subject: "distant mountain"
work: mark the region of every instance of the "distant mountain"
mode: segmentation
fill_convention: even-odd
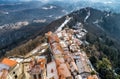
[[[90,46],[84,48],[85,51],[85,48],[90,57],[90,59],[93,65],[99,73],[101,78],[102,79],[118,79],[114,77],[114,74],[120,74],[120,58],[119,60],[120,52],[120,24],[120,3],[118,2],[92,2],[88,0],[81,0],[73,3],[70,1],[71,2],[61,1],[55,1],[47,3],[38,2],[22,2],[17,0],[12,1],[8,0],[3,0],[1,1],[0,2],[0,56],[3,56],[6,52],[6,51],[10,50],[15,47],[32,39],[32,40],[38,36],[38,35],[42,35],[49,31],[54,31],[63,23],[65,19],[65,15],[72,17],[72,20],[66,25],[67,27],[76,29],[79,27],[74,27],[80,24],[84,25],[83,26],[83,28],[85,28],[88,32],[86,39],[90,44]],[[101,64],[103,58],[105,58],[109,59],[111,63],[112,69],[107,69],[106,65],[105,64]],[[97,68],[99,66],[102,68]],[[115,72],[112,71],[115,70]]]
[[[120,22],[120,14],[118,13],[119,14],[103,11],[102,11],[88,7],[87,8],[83,8],[79,10],[75,11],[68,15],[68,16],[72,17],[72,19],[66,26],[70,28],[74,28],[75,29],[80,28],[79,24],[80,24],[88,31],[88,35],[87,33],[86,38],[87,42],[89,42],[89,46],[83,48],[84,51],[85,49],[93,65],[101,78],[102,79],[119,79],[120,77],[118,76],[119,74],[120,76],[120,58],[119,60],[120,52],[120,26],[119,28]],[[104,64],[105,63],[106,62],[102,60],[105,58],[109,60],[111,64],[109,66]],[[112,67],[110,70],[109,67]],[[118,75],[117,75],[116,75],[117,72]],[[105,62],[103,63],[101,62]]]
[[[20,10],[21,9],[26,8],[23,6],[21,7],[23,8],[19,7],[21,8],[18,11],[17,8],[14,8],[15,10],[12,9],[10,13],[9,11],[6,15],[5,11],[4,13],[3,11],[0,15],[0,25],[11,23],[14,23],[20,21],[31,21],[35,19],[52,19],[47,21],[51,21],[60,17],[61,16],[65,15],[67,13],[63,12],[64,9],[58,6],[54,5],[50,4],[52,5],[48,4],[47,6],[47,4],[38,8],[32,8],[32,9],[28,6],[26,6],[30,8],[27,9],[27,8],[23,10]],[[8,10],[10,10],[10,7],[6,6],[4,6],[8,8]]]
[[[71,12],[72,11],[78,10],[83,8],[86,7],[90,7],[100,10],[105,11],[103,10],[108,11],[112,11],[116,13],[120,13],[120,8],[119,10],[120,5],[120,1],[112,0],[108,1],[104,0],[98,1],[100,0],[79,0],[75,1],[55,1],[50,3],[56,4],[65,8]]]
[[[31,9],[40,7],[45,4],[39,1],[34,1],[32,2],[19,2],[9,3],[8,1],[8,4],[0,4],[0,11],[2,11],[13,12],[27,9]]]
[[[24,2],[23,3],[27,2],[25,3],[32,3],[36,2],[37,3],[35,4],[40,3],[46,4],[47,2],[47,4],[50,3],[60,6],[70,11],[70,12],[76,10],[78,10],[85,7],[90,7],[101,10],[103,11],[103,10],[107,11],[111,11],[115,12],[120,13],[120,8],[119,10],[120,5],[120,1],[118,0],[108,0],[110,1],[106,0],[64,0],[66,1],[62,0],[44,0],[46,1],[38,0],[1,0],[0,3],[1,4],[12,4],[16,3],[16,4]]]
[[[33,36],[38,34],[36,33],[42,32],[43,29],[43,31],[46,29],[44,29],[46,25],[47,25],[54,20],[58,19],[65,15],[66,13],[62,7],[56,5],[50,4],[46,4],[40,7],[35,8],[34,6],[34,8],[26,7],[27,8],[23,10],[24,6],[21,6],[18,11],[17,8],[12,8],[14,7],[10,8],[13,9],[7,13],[5,12],[1,12],[0,17],[0,50],[3,52],[5,52],[6,49],[8,49],[12,48],[22,42],[26,40],[26,39],[30,39],[31,37],[35,37]],[[8,4],[6,8],[6,5],[5,4],[5,9],[8,8],[8,10],[10,10],[8,6]],[[11,6],[15,6],[17,5],[13,5]],[[33,4],[32,2],[31,4]]]
[[[89,45],[87,46],[83,44],[83,50],[85,50],[93,65],[101,79],[117,79],[115,73],[120,74],[120,58],[119,60],[120,52],[120,31],[119,27],[120,19],[120,15],[119,13],[115,13],[104,11],[98,10],[93,8],[87,7],[88,8],[83,8],[79,10],[73,12],[67,15],[68,16],[73,18],[68,23],[66,26],[67,27],[76,29],[81,27],[78,25],[82,25],[88,32],[86,38],[86,41],[85,40],[83,40],[86,44],[86,42],[87,41]],[[18,30],[13,30],[13,33],[7,38],[11,38],[12,36],[12,39],[10,39],[5,40],[6,44],[6,46],[13,46],[18,44],[22,41],[33,39],[39,35],[42,35],[49,31],[54,31],[64,22],[65,18],[65,16],[61,17],[63,18],[58,19],[47,25],[43,27],[38,27],[37,23],[34,23],[27,27],[26,26]],[[54,5],[46,5],[42,7],[42,9],[52,11],[50,10],[57,7]],[[8,41],[12,41],[11,40],[13,41],[8,45],[7,44]],[[19,38],[17,37],[20,36],[22,37],[18,39],[17,39],[14,38]],[[4,53],[1,53],[1,57],[3,54]],[[54,10],[52,10],[53,12],[54,14]],[[26,36],[27,34],[30,36]],[[17,35],[16,36],[16,37],[13,36]],[[25,37],[23,37],[23,35],[25,36]],[[6,34],[7,35],[9,32]],[[37,30],[37,34],[36,32]],[[75,37],[77,37],[76,35]],[[30,32],[32,33],[29,33]],[[106,65],[107,64],[109,65]]]
[[[120,38],[120,34],[119,36],[120,32],[120,26],[119,28],[120,22],[120,14],[118,13],[113,13],[110,11],[111,12],[97,10],[97,9],[90,8],[88,7],[89,8],[84,8],[80,10],[74,12],[70,15],[74,15],[73,16],[76,20],[76,21],[84,23],[82,24],[90,25],[88,28],[90,29],[94,27],[95,28],[101,29],[102,31],[108,34],[117,40],[119,40]],[[92,26],[91,28],[89,27]]]

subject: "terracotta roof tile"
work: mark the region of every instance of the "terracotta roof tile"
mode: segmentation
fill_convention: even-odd
[[[86,79],[98,79],[97,75],[92,75],[88,76],[88,78]]]
[[[9,58],[4,58],[1,63],[5,64],[11,67],[13,67],[18,63],[16,61],[8,59]]]
[[[59,39],[57,35],[52,33],[53,34],[48,35],[48,39],[50,43],[57,42],[59,42]]]

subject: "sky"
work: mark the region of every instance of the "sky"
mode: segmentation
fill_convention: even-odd
[[[94,3],[96,3],[96,2],[101,2],[101,3],[118,3],[119,2],[120,3],[120,0],[37,0],[37,1],[40,1],[46,3],[46,2],[51,2],[51,1],[78,2],[78,1],[90,1]],[[35,1],[35,0],[26,0],[26,1]],[[24,0],[25,1],[25,0]]]
[[[115,3],[113,2],[117,3],[115,2],[120,2],[120,0],[2,0],[5,1],[39,1],[43,2],[47,3],[45,2],[57,1],[61,1],[68,2],[72,2],[85,1],[97,2],[101,2],[102,3],[106,2]]]
[[[44,2],[55,1],[68,1],[73,2],[82,1],[84,0],[37,0],[40,1]],[[87,1],[98,2],[111,2],[120,1],[120,0],[85,0],[83,1]],[[21,0],[24,1],[35,1],[33,0]]]

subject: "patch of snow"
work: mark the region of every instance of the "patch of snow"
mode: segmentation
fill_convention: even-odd
[[[63,13],[67,14],[69,13],[65,10],[62,10]]]
[[[46,49],[42,49],[41,51],[42,53],[46,51]]]
[[[30,62],[31,60],[31,58],[28,58],[23,61],[25,62]]]
[[[39,59],[45,59],[47,57],[43,56],[37,56],[34,58]]]
[[[46,21],[46,19],[42,19],[40,20],[33,20],[33,22],[38,23],[45,23]]]
[[[0,11],[0,13],[8,15],[9,13],[10,12]]]
[[[57,16],[57,17],[54,18],[57,19],[61,18],[61,16]]]
[[[30,52],[33,54],[34,54],[38,52],[37,48],[36,50],[35,48],[34,50]]]
[[[114,2],[110,1],[106,1],[108,2],[104,2],[104,4],[112,4]]]
[[[104,30],[98,23],[103,21],[101,20],[97,20],[92,23],[94,24],[99,28],[104,31]]]
[[[0,26],[0,29],[3,29],[4,27],[5,26]]]
[[[14,25],[19,26],[25,26],[29,24],[27,21],[22,21],[24,22],[18,22]]]
[[[23,61],[23,59],[19,58],[11,58],[9,59],[14,60],[18,62],[19,63]]]
[[[50,6],[48,7],[42,7],[42,9],[47,10],[52,9],[57,7],[55,6]]]
[[[0,29],[18,29],[24,26],[26,26],[30,23],[27,21],[22,21],[24,22],[19,22],[7,24],[3,24],[5,25],[0,26]]]
[[[49,43],[44,43],[40,46],[44,47],[42,46],[47,46],[48,44]]]
[[[99,22],[98,18],[97,20],[92,23],[94,24],[98,24]]]
[[[61,31],[64,26],[71,20],[71,17],[67,17],[67,18],[62,25],[58,28],[56,32],[57,32]]]
[[[110,16],[109,12],[105,17],[109,17]]]
[[[4,14],[8,15],[10,13],[8,12],[4,12]]]
[[[47,16],[50,18],[54,16],[52,15]]]
[[[84,20],[85,23],[90,16],[90,9],[87,13],[87,15]]]

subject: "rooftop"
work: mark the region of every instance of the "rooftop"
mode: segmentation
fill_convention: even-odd
[[[11,60],[7,58],[4,58],[1,63],[7,65],[11,67],[13,67],[18,63],[14,60]]]
[[[55,77],[53,78],[58,79],[58,74],[56,73],[58,73],[56,68],[56,64],[55,61],[53,61],[47,64],[47,77],[50,78]]]
[[[66,65],[67,64],[62,64],[58,67],[57,68],[59,76],[65,77],[64,78],[72,76],[71,75],[71,74],[68,69]],[[61,77],[60,79],[62,79]]]
[[[32,74],[36,74],[41,73],[41,71],[45,69],[46,59],[45,58],[42,58],[38,59],[32,59],[30,63],[30,68],[29,73]]]
[[[59,42],[59,39],[57,35],[52,33],[53,32],[49,32],[46,34],[48,37],[48,39],[49,43],[58,42]]]
[[[3,69],[0,73],[0,79],[7,79],[8,71],[9,70]]]
[[[88,76],[88,78],[86,79],[98,79],[97,75],[92,75]]]
[[[8,71],[9,67],[9,66],[5,64],[0,63],[0,71],[4,70],[2,69],[7,69]]]

